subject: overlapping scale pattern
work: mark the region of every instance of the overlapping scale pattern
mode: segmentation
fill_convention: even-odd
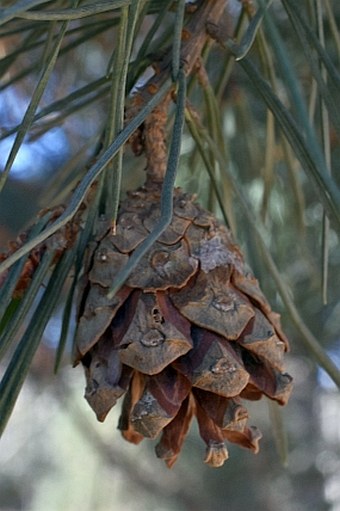
[[[214,467],[221,466],[228,457],[226,442],[234,442],[257,453],[261,434],[255,426],[249,426],[245,399],[256,400],[265,395],[283,405],[288,401],[293,381],[284,370],[284,355],[288,348],[288,342],[281,329],[279,316],[272,311],[255,278],[246,266],[239,248],[233,243],[229,230],[195,202],[195,198],[178,189],[174,191],[173,222],[142,259],[114,298],[108,299],[107,295],[114,279],[132,253],[152,230],[160,215],[160,188],[154,184],[130,193],[121,204],[115,235],[108,224],[91,247],[90,266],[84,275],[83,294],[79,300],[79,319],[76,337],[75,363],[83,362],[87,382],[85,396],[101,422],[120,397],[124,395],[119,427],[125,439],[137,444],[144,438],[160,438],[155,453],[171,467],[177,458],[193,417],[197,418],[200,434],[206,445],[205,462]]]

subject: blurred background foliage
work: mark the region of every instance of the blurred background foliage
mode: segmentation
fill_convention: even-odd
[[[119,410],[114,409],[104,424],[99,424],[83,399],[83,371],[69,367],[73,325],[58,374],[53,370],[67,288],[48,323],[12,417],[2,438],[0,473],[0,510],[8,510],[166,510],[220,510],[243,511],[249,507],[263,511],[340,510],[340,397],[334,381],[339,382],[339,263],[340,72],[340,4],[335,0],[270,1],[264,19],[258,15],[266,2],[228,0],[221,24],[221,44],[206,43],[202,57],[203,65],[189,78],[188,105],[177,184],[197,195],[200,202],[222,219],[227,218],[274,310],[280,311],[291,346],[287,366],[295,381],[294,393],[280,420],[266,402],[250,404],[251,420],[265,433],[258,456],[231,448],[230,459],[221,469],[213,471],[202,463],[203,451],[194,426],[179,460],[171,472],[154,456],[152,442],[130,447],[115,429]],[[102,132],[111,126],[112,85],[122,65],[113,60],[122,15],[134,15],[127,2],[32,1],[28,2],[3,2],[0,11],[0,148],[1,168],[10,169],[0,197],[0,244],[2,248],[33,221],[41,208],[68,202],[71,193],[89,169],[102,141]],[[173,42],[178,2],[154,0],[133,3],[138,6],[132,51],[127,76],[128,97],[152,74],[150,63],[158,60]],[[121,195],[144,181],[145,157],[135,158],[128,146],[124,152]],[[25,327],[24,322],[3,359],[1,373],[5,371]],[[60,42],[60,50],[52,64],[52,54]],[[284,464],[284,446],[286,436],[288,457]],[[188,19],[195,2],[186,5]]]

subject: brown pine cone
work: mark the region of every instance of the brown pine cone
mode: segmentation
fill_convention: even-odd
[[[110,300],[107,295],[115,277],[128,260],[130,255],[152,230],[160,216],[160,187],[151,185],[130,193],[121,204],[115,236],[107,224],[98,235],[90,266],[85,272],[84,295],[80,297],[79,320],[76,341],[75,363],[81,361],[85,369],[87,383],[85,397],[101,422],[120,397],[125,394],[119,426],[125,439],[135,443],[161,435],[155,453],[170,466],[176,461],[193,416],[197,418],[200,434],[207,446],[205,462],[214,467],[221,466],[228,457],[225,441],[230,441],[257,452],[261,434],[257,428],[247,426],[248,414],[242,399],[258,400],[265,395],[283,405],[288,401],[293,379],[283,370],[283,357],[288,348],[288,342],[280,327],[279,315],[272,311],[252,274],[246,267],[240,250],[233,242],[227,228],[194,202],[195,198],[176,188],[174,195],[174,213],[172,223],[139,263],[118,293]]]

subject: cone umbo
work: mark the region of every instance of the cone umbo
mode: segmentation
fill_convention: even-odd
[[[248,414],[244,404],[244,399],[257,400],[264,395],[284,406],[291,391],[291,377],[284,372],[283,359],[289,345],[280,325],[279,315],[272,311],[255,278],[245,264],[239,248],[232,240],[229,230],[195,202],[195,198],[177,188],[174,192],[172,222],[137,265],[123,286],[111,300],[107,295],[113,281],[133,252],[152,230],[160,216],[160,185],[151,182],[136,191],[130,192],[120,206],[115,235],[108,221],[102,220],[95,239],[90,248],[79,305],[79,322],[76,337],[75,363],[82,362],[86,377],[85,397],[101,422],[120,397],[124,396],[119,427],[125,439],[137,444],[144,438],[160,438],[155,453],[171,467],[176,460],[193,417],[197,418],[200,434],[207,446],[205,462],[214,467],[221,466],[228,457],[225,441],[236,443],[253,451],[258,452],[261,434],[257,428],[247,425]]]

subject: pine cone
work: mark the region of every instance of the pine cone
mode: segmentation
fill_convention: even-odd
[[[194,197],[175,189],[172,223],[142,259],[118,293],[110,300],[107,295],[115,277],[128,260],[129,256],[152,230],[160,215],[160,188],[156,185],[149,185],[129,194],[121,204],[115,236],[106,224],[101,228],[85,275],[84,292],[80,300],[75,362],[83,362],[87,382],[85,396],[100,422],[125,393],[119,425],[124,438],[134,443],[162,434],[155,453],[170,466],[176,461],[193,416],[197,418],[200,434],[207,446],[205,462],[214,467],[221,466],[228,457],[225,441],[230,441],[257,452],[261,434],[257,428],[247,426],[248,413],[241,399],[257,400],[265,395],[283,405],[288,401],[293,379],[283,371],[283,357],[288,348],[288,342],[280,327],[279,315],[272,312],[254,277],[246,267],[240,250],[232,241],[229,231],[210,214],[195,203]]]
[[[13,298],[21,298],[31,283],[33,277],[42,259],[45,252],[54,251],[54,257],[51,266],[57,262],[66,249],[70,248],[75,241],[79,230],[78,225],[81,211],[76,215],[74,221],[68,223],[61,229],[31,250],[27,257],[26,261],[24,262],[22,270],[13,292]],[[8,251],[0,253],[0,263],[4,261],[22,247],[23,247],[36,228],[36,223],[26,231],[20,234],[16,241],[10,241]],[[47,209],[41,210],[38,214],[38,222],[45,217],[46,219],[46,226],[52,224],[55,220],[61,216],[65,208],[62,206],[58,206],[51,209]],[[4,284],[9,274],[9,270],[0,274],[0,287]]]

